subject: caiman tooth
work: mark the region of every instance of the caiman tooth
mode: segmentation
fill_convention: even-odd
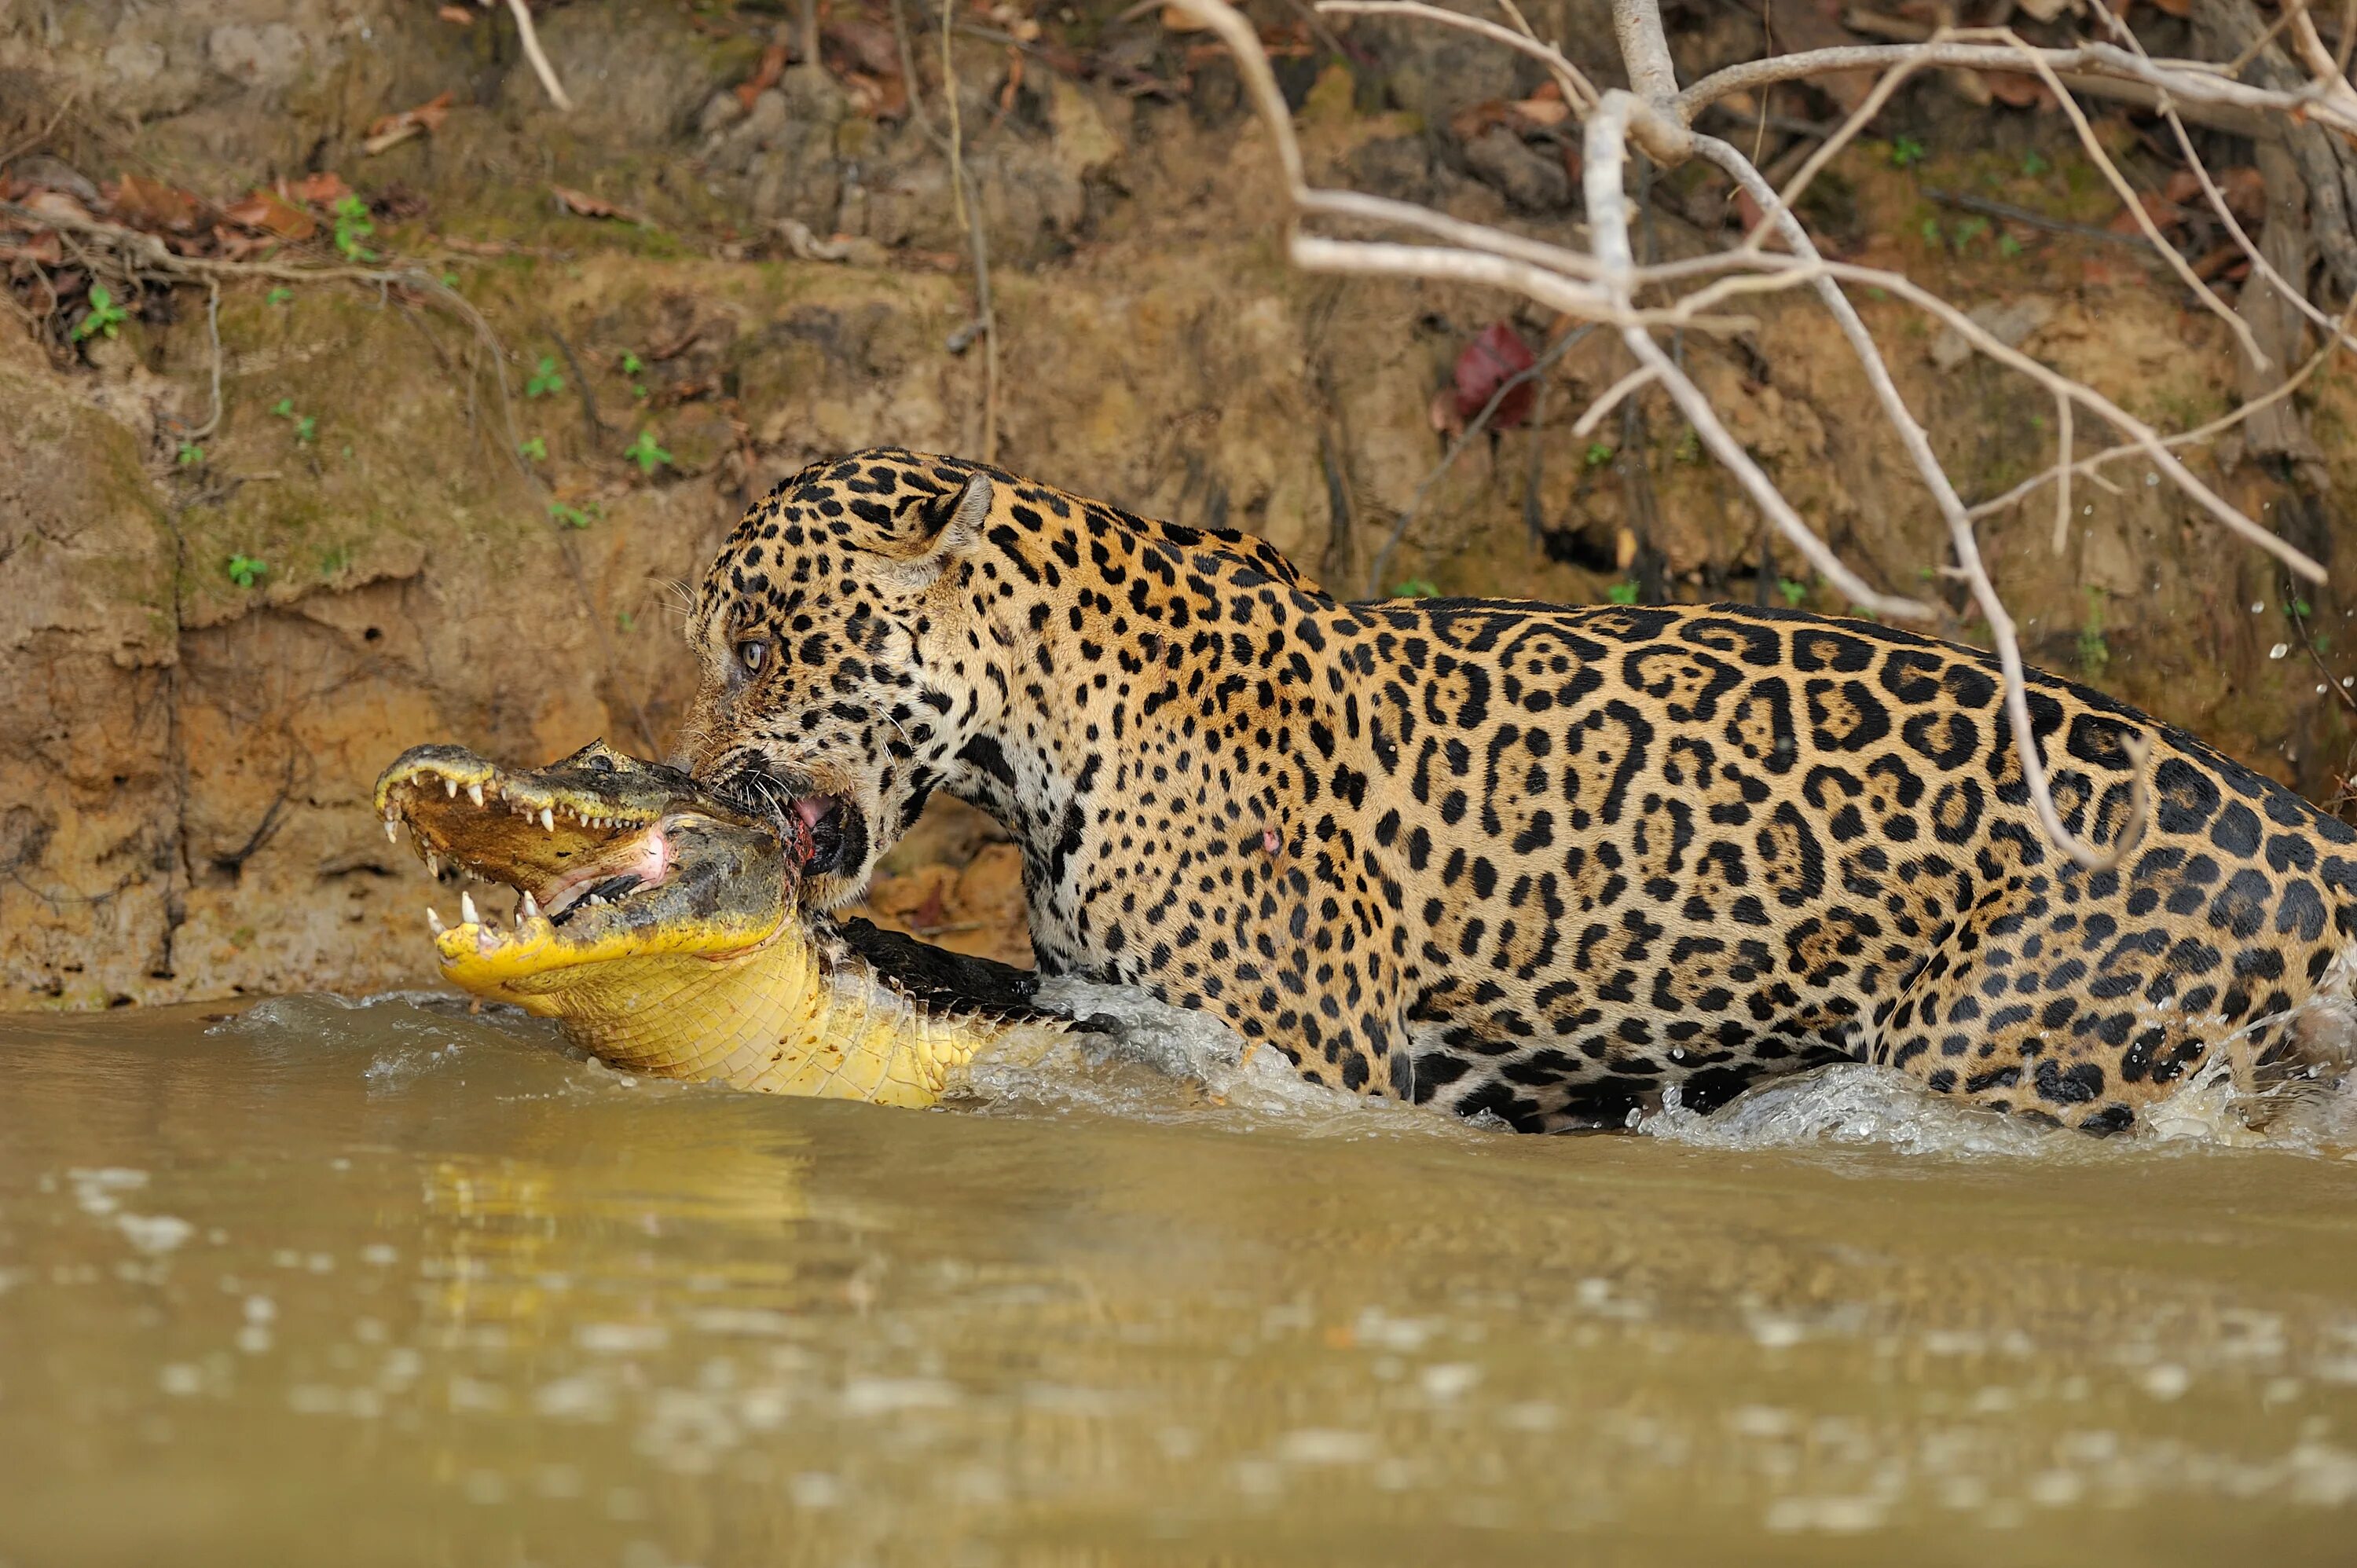
[[[479,917],[470,894],[462,890],[461,904],[462,918],[466,923],[479,924]]]
[[[388,817],[383,821],[383,826],[386,832],[389,843],[397,844],[399,836],[397,824],[393,818]]]
[[[544,807],[539,813],[539,820],[544,831],[554,832],[554,813],[549,807]]]
[[[522,918],[537,918],[540,912],[533,894],[528,890],[522,894],[521,908]]]
[[[425,909],[431,931],[437,936],[445,930],[445,924],[436,912],[429,906]]]
[[[441,867],[438,855],[429,849],[425,852],[425,859],[429,871],[429,876],[438,880]]]
[[[484,795],[482,787],[479,782],[468,784],[468,790],[472,804],[479,808],[484,806]]]
[[[448,798],[454,799],[457,791],[457,780],[445,777],[446,792]]]

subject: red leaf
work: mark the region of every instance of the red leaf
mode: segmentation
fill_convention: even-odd
[[[1477,416],[1509,380],[1535,364],[1535,356],[1509,321],[1491,322],[1460,354],[1453,370],[1458,415],[1469,421]],[[1492,428],[1511,428],[1523,424],[1529,416],[1534,392],[1533,381],[1523,381],[1504,395],[1490,422]]]
[[[152,231],[193,231],[198,219],[198,201],[192,194],[136,174],[127,174],[106,193],[115,217],[132,227]]]
[[[233,223],[287,240],[299,241],[309,238],[317,230],[317,221],[310,213],[274,192],[260,188],[225,209],[224,216]]]
[[[332,172],[322,172],[307,176],[285,188],[294,199],[330,206],[353,194],[350,187],[338,175]]]

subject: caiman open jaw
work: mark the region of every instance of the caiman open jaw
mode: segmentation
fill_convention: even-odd
[[[374,803],[391,839],[408,825],[430,872],[439,877],[444,861],[464,875],[513,889],[520,895],[513,926],[504,929],[461,892],[461,923],[449,928],[427,910],[445,975],[468,991],[522,1002],[544,993],[561,970],[669,955],[723,961],[767,943],[788,919],[809,837],[800,820],[774,823],[747,815],[707,793],[683,773],[638,761],[598,742],[545,768],[511,772],[457,746],[422,745],[404,753],[379,779]]]

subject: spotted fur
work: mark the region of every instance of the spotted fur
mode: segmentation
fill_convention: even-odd
[[[2066,825],[2103,846],[2131,819],[2130,735],[2148,736],[2149,825],[2122,869],[2086,874],[2046,844],[2031,810],[1986,654],[1873,624],[1731,607],[1561,608],[1507,602],[1338,603],[1260,540],[1151,521],[966,461],[878,449],[803,469],[750,509],[705,577],[690,629],[705,671],[683,746],[695,771],[786,799],[838,800],[839,853],[810,883],[823,903],[852,897],[936,787],[988,811],[1021,843],[1034,944],[1043,967],[1132,983],[1275,1045],[1313,1080],[1496,1115],[1523,1130],[1616,1123],[1674,1082],[1689,1105],[1717,1104],[1761,1077],[1838,1058],[1886,1062],[1943,1092],[2101,1132],[2123,1129],[2231,1036],[2245,1072],[2291,1071],[2316,1055],[2316,997],[2346,985],[2334,961],[2357,926],[2357,833],[2199,742],[2083,686],[2034,675],[2029,698]]]

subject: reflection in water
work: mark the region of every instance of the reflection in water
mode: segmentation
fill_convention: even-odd
[[[1523,1140],[1230,1078],[1172,1085],[1080,1058],[987,1087],[994,1114],[902,1112],[622,1079],[564,1053],[543,1026],[406,998],[359,1006],[305,997],[210,1026],[192,1012],[0,1024],[0,1563],[241,1563],[276,1561],[594,1563],[1758,1561],[2206,1563],[2258,1546],[2272,1562],[2345,1562],[2357,1505],[2357,1172],[2329,1142],[2238,1149],[2208,1138],[2100,1142],[1918,1105],[1877,1074],[1838,1072],[1700,1120],[1667,1112],[1637,1137]]]

